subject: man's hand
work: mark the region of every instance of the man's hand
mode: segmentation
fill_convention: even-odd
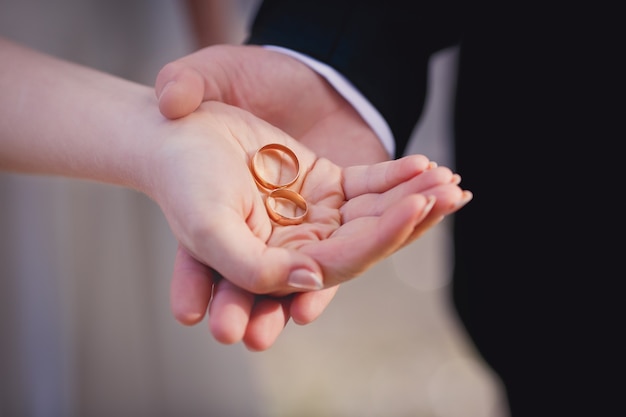
[[[202,49],[194,53],[165,65],[157,76],[155,87],[161,113],[172,120],[192,113],[202,102],[215,100],[239,107],[276,126],[311,149],[319,156],[327,158],[342,166],[380,162],[390,158],[378,138],[355,110],[326,80],[300,61],[284,54],[258,46],[235,46],[219,45]]]

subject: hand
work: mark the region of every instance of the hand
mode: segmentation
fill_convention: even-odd
[[[257,47],[234,47],[220,46],[205,49],[168,65],[160,72],[156,85],[161,112],[171,118],[183,116],[195,110],[203,100],[221,100],[248,110],[285,130],[300,141],[341,165],[363,164],[386,160],[387,156],[378,139],[351,106],[320,77],[306,66],[288,56]],[[296,323],[304,324],[313,321],[332,299],[337,287],[315,292],[302,293],[282,298],[256,296],[223,280],[215,288],[210,311],[210,325],[216,338],[226,343],[236,342],[242,338],[250,349],[263,349],[269,347],[292,315]],[[189,324],[197,323],[203,316],[211,295],[211,270],[180,249],[172,284],[172,305],[176,316],[183,322]],[[403,244],[409,243],[451,211],[455,204],[468,201],[471,195],[461,193],[457,185],[460,178],[446,169],[440,168],[432,172],[442,176],[440,184],[451,194],[441,192],[431,212],[416,228]],[[393,250],[380,257],[373,257],[364,268],[390,254]],[[411,171],[417,177],[428,165],[422,165],[419,170]],[[347,257],[341,259],[344,263],[343,267],[350,266],[352,261]],[[428,192],[427,188],[415,189],[406,192]],[[352,277],[363,271],[357,269],[352,270]],[[427,159],[417,156],[422,164],[427,164]],[[451,186],[450,180],[458,182]]]
[[[161,113],[172,120],[190,114],[204,101],[214,100],[240,107],[279,128],[311,149],[319,156],[327,158],[341,166],[375,163],[390,159],[379,139],[349,103],[322,77],[305,64],[287,55],[257,46],[237,46],[219,45],[202,49],[194,53],[165,65],[157,76],[155,87]]]
[[[230,343],[243,339],[249,348],[257,350],[269,347],[290,315],[305,320],[317,313],[316,304],[325,304],[334,292],[333,286],[357,276],[374,263],[384,258],[417,237],[425,228],[428,222],[454,211],[466,197],[457,184],[458,180],[446,167],[433,168],[424,156],[413,156],[372,165],[342,168],[315,154],[279,130],[240,109],[220,103],[209,102],[187,117],[171,122],[169,135],[177,139],[162,141],[151,163],[156,169],[154,198],[160,205],[181,245],[172,286],[172,303],[176,317],[186,324],[196,323],[205,315],[213,284],[216,284],[210,319],[211,330],[218,341]],[[309,203],[307,221],[299,225],[281,226],[270,221],[260,192],[249,170],[249,161],[254,152],[269,141],[282,143],[292,148],[299,158],[302,175],[293,186]],[[328,290],[289,296],[300,289],[302,282],[298,279],[298,288],[290,284],[290,279],[317,277]],[[208,265],[227,280],[217,280],[217,275],[201,264]],[[440,205],[432,217],[434,200]],[[308,283],[309,288],[315,288],[313,281]]]

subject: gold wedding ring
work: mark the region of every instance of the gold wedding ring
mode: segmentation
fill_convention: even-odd
[[[295,183],[299,176],[299,167],[300,169],[298,158],[292,150],[286,146],[276,143],[275,143],[262,146],[254,155],[251,161],[251,171],[256,182],[262,187],[268,190],[273,190],[285,188]],[[267,177],[268,175],[263,176],[259,171],[258,164],[262,154],[270,153],[272,151],[277,151],[286,155],[293,163],[295,174],[289,181],[281,183],[277,182],[280,180],[283,164],[278,165],[282,168],[277,173],[275,182],[271,182]]]
[[[266,208],[269,216],[272,220],[280,225],[296,225],[302,223],[308,211],[308,207],[305,199],[297,192],[284,188],[277,188],[269,193],[265,201]],[[292,208],[295,214],[294,216],[288,216],[282,213],[292,210]],[[284,201],[290,202],[285,205]],[[292,205],[295,207],[288,207]]]
[[[296,225],[303,222],[308,212],[308,206],[306,200],[297,192],[286,188],[295,183],[299,176],[300,170],[299,160],[294,152],[286,146],[276,143],[263,146],[257,151],[252,158],[250,165],[251,172],[255,180],[260,187],[269,192],[265,200],[265,204],[267,212],[271,220],[280,225]],[[263,163],[262,166],[278,166],[281,168],[273,172],[267,171],[264,176],[260,174],[258,165],[262,154],[270,154],[264,157],[270,157],[279,158],[278,164],[271,164]],[[282,161],[283,157],[281,153],[287,156],[291,161],[295,174],[286,182],[279,182],[283,174],[283,166],[290,166]],[[274,172],[277,179],[270,181],[267,177]],[[293,217],[285,213],[294,213]]]

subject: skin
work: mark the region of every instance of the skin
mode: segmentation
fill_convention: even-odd
[[[48,56],[0,39],[0,108],[0,170],[41,175],[55,175],[96,181],[132,188],[149,196],[159,205],[180,245],[173,274],[172,309],[181,323],[197,323],[205,314],[214,288],[210,322],[214,337],[225,344],[242,340],[250,350],[264,350],[272,344],[291,314],[302,324],[313,319],[331,299],[338,284],[355,277],[420,234],[436,220],[460,207],[468,197],[458,186],[459,178],[445,168],[433,168],[426,157],[414,156],[395,161],[343,167],[319,155],[283,131],[246,110],[221,102],[207,100],[186,117],[170,120],[161,114],[152,88]],[[260,146],[278,142],[290,147],[297,155],[303,172],[294,187],[311,205],[307,222],[297,226],[279,226],[269,221],[262,194],[250,174],[249,160]],[[322,281],[323,290],[306,292],[290,284],[291,279],[304,276]],[[273,168],[279,172],[281,162],[277,159]]]
[[[379,140],[362,118],[325,80],[307,66],[288,56],[256,46],[235,46],[219,45],[205,48],[164,66],[157,77],[155,88],[161,114],[173,120],[192,114],[205,102],[219,101],[242,108],[278,127],[316,153],[350,172],[354,169],[361,170],[358,175],[362,180],[369,181],[362,165],[381,163],[415,163],[412,176],[406,177],[393,193],[404,196],[410,191],[430,198],[430,211],[413,218],[403,218],[400,222],[380,223],[378,227],[390,228],[394,237],[387,250],[380,252],[372,251],[363,257],[364,252],[347,244],[342,251],[337,245],[325,255],[344,265],[372,265],[415,240],[427,230],[471,200],[472,194],[458,187],[460,177],[444,167],[438,167],[420,154],[391,162]],[[331,281],[325,278],[327,289],[282,297],[261,297],[231,283],[220,281],[211,294],[209,283],[215,281],[209,268],[199,265],[195,257],[180,251],[176,265],[183,270],[196,270],[193,283],[174,271],[171,288],[183,287],[198,295],[197,304],[181,303],[177,297],[172,297],[172,307],[181,322],[191,325],[200,322],[211,300],[209,322],[214,336],[225,344],[242,340],[250,350],[262,350],[270,347],[291,317],[298,324],[310,323],[320,315],[332,299],[342,279]],[[350,267],[344,278],[359,276],[365,269]],[[362,234],[363,241],[353,241],[357,245],[372,241],[373,235]],[[408,230],[401,227],[407,221],[415,225]],[[332,253],[341,253],[341,258],[336,260]],[[343,269],[336,263],[332,270]],[[353,232],[366,225],[362,223]],[[303,244],[298,250],[307,250]]]

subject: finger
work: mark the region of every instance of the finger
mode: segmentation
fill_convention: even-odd
[[[202,320],[206,313],[211,296],[212,284],[213,285],[212,274],[209,268],[195,260],[182,246],[179,246],[175,257],[173,274],[170,289],[170,301],[172,313],[177,320],[183,324],[188,325],[192,325],[197,323]]]
[[[309,324],[316,320],[326,308],[334,297],[340,287],[336,284],[335,286],[318,291],[314,291],[298,293],[293,295],[293,299],[291,303],[290,312],[293,320],[296,324],[303,325]]]
[[[445,195],[441,197],[441,204],[439,200],[435,206],[424,220],[417,225],[413,232],[408,238],[404,245],[405,246],[411,243],[417,239],[430,229],[442,221],[446,215],[452,214],[460,209],[472,200],[473,194],[469,191],[466,190],[461,193],[460,199],[450,198],[446,199]]]
[[[193,253],[198,259],[214,268],[226,279],[241,288],[256,294],[273,294],[287,291],[292,293],[296,289],[314,290],[323,288],[323,277],[321,269],[314,259],[295,249],[269,246],[250,230],[250,226],[235,212],[222,212],[222,214],[213,213],[213,221],[205,230],[194,235],[195,248]],[[261,216],[268,216],[265,212]]]
[[[379,194],[371,193],[357,196],[346,202],[341,208],[341,213],[344,223],[356,218],[370,216],[379,216],[392,206],[410,194],[420,194],[426,197],[431,196],[436,198],[438,207],[445,207],[449,209],[448,204],[454,204],[461,196],[462,190],[457,186],[461,178],[445,167],[436,167],[414,176],[410,179]]]
[[[186,116],[198,108],[202,101],[217,100],[225,103],[234,104],[231,92],[232,84],[230,77],[234,77],[232,71],[240,66],[240,62],[228,53],[229,48],[224,46],[215,46],[202,49],[194,53],[167,64],[159,71],[155,83],[155,91],[158,98],[160,110],[164,116],[172,119]]]
[[[311,245],[302,246],[301,250],[320,262],[327,273],[324,278],[326,287],[344,282],[359,275],[374,263],[387,257],[401,247],[417,225],[433,207],[435,200],[419,194],[412,194],[390,207],[380,216],[374,216],[358,218],[344,224],[336,231],[331,239],[322,240]],[[347,252],[344,248],[351,248]]]
[[[340,286],[334,286],[323,290],[297,293],[287,297],[275,298],[267,298],[259,297],[253,309],[246,333],[243,340],[249,350],[256,351],[262,351],[271,347],[287,324],[291,315],[296,323],[302,325],[308,324],[317,319],[329,304]]]
[[[182,62],[174,62],[165,66],[159,73],[156,80],[155,87],[157,97],[160,111],[166,118],[175,119],[188,115],[197,109],[203,100],[205,92],[205,86],[203,77],[198,71],[188,66]]]
[[[215,285],[213,298],[209,308],[209,324],[210,330],[216,340],[224,344],[231,344],[236,343],[242,340],[246,331],[255,299],[254,295],[234,285],[227,280],[222,279]]]
[[[344,178],[343,187],[347,200],[356,196],[368,193],[382,193],[420,174],[429,169],[429,159],[422,155],[412,155],[395,160],[382,162],[377,164],[348,167],[344,169]]]
[[[262,351],[271,347],[274,343],[289,321],[289,308],[291,301],[291,297],[272,298],[272,297],[258,296],[255,304],[244,336],[243,341],[247,348],[252,351]]]

